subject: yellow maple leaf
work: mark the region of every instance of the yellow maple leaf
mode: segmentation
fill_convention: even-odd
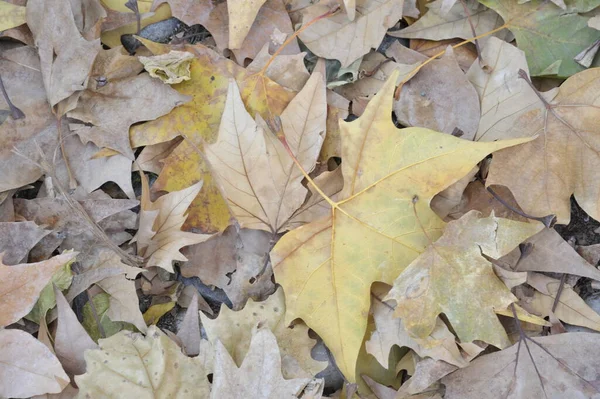
[[[338,365],[348,380],[354,381],[356,361],[366,328],[370,301],[370,286],[375,280],[390,284],[425,248],[431,240],[438,239],[445,225],[428,206],[432,197],[465,175],[482,159],[491,152],[528,141],[523,139],[489,143],[471,142],[422,128],[397,129],[391,120],[393,93],[398,74],[394,72],[376,97],[371,100],[362,116],[351,123],[341,122],[344,187],[337,202],[329,201],[332,208],[330,216],[293,230],[281,239],[271,253],[276,280],[283,286],[286,294],[287,320],[301,318],[321,336],[334,355]]]
[[[192,100],[165,116],[154,121],[135,126],[130,131],[131,146],[136,147],[168,141],[179,135],[186,138],[166,160],[161,174],[155,184],[155,190],[176,191],[189,186],[200,180],[204,181],[203,189],[190,207],[186,226],[192,226],[207,232],[223,230],[229,223],[230,215],[226,204],[211,175],[210,169],[199,152],[204,143],[212,143],[216,141],[227,95],[230,78],[234,78],[238,85],[245,105],[252,116],[259,114],[267,121],[281,114],[289,102],[294,97],[294,93],[269,79],[262,71],[252,74],[243,68],[206,47],[198,44],[194,46],[186,46],[182,49],[196,55],[190,66],[190,80],[173,86],[179,93],[191,96]],[[155,54],[164,54],[170,51],[170,46],[150,42],[144,39],[140,40]]]

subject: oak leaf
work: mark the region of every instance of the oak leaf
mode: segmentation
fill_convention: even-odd
[[[146,267],[158,266],[172,273],[174,272],[172,261],[176,260],[183,261],[188,259],[179,252],[182,247],[199,243],[204,241],[211,236],[182,231],[181,227],[185,221],[187,209],[202,187],[201,181],[183,190],[165,194],[155,201],[151,202],[148,179],[142,172],[141,176],[142,184],[142,193],[139,229],[131,241],[137,243],[138,254],[144,257],[146,262]]]
[[[397,303],[395,317],[401,317],[405,327],[411,335],[420,338],[426,338],[435,327],[438,315],[444,313],[462,342],[483,341],[498,347],[506,347],[509,343],[508,338],[494,311],[504,309],[518,300],[495,274],[491,263],[483,255],[496,259],[508,253],[529,237],[542,229],[542,224],[532,224],[497,218],[493,215],[486,218],[480,218],[481,214],[474,210],[464,215],[461,219],[449,223],[442,237],[434,243],[402,272],[394,282],[394,286],[386,298],[394,299]]]
[[[600,128],[597,122],[600,118],[600,101],[597,95],[600,89],[600,68],[592,68],[572,76],[561,85],[557,96],[545,107],[523,114],[506,132],[503,138],[521,136],[537,136],[534,140],[508,151],[501,151],[494,155],[486,185],[503,185],[509,188],[522,209],[527,213],[541,216],[555,213],[558,224],[568,224],[570,217],[570,197],[572,193],[579,204],[593,219],[600,220],[600,186],[588,183],[597,179],[596,171],[600,170]]]
[[[355,381],[355,364],[366,328],[371,285],[375,280],[390,284],[404,268],[422,252],[430,241],[440,236],[444,224],[429,207],[429,202],[434,195],[458,180],[490,152],[523,142],[522,140],[491,143],[474,143],[422,128],[397,129],[391,119],[393,92],[398,73],[394,72],[384,87],[370,102],[364,114],[357,121],[341,124],[344,187],[337,202],[331,201],[332,210],[330,216],[293,230],[280,240],[271,253],[276,280],[282,285],[286,294],[287,320],[301,318],[321,336],[334,355],[338,365],[348,380]]]
[[[229,85],[228,96],[219,131],[219,137],[215,143],[205,146],[205,154],[228,202],[232,213],[242,227],[260,229],[276,233],[291,229],[298,224],[294,219],[299,208],[305,200],[308,191],[302,184],[303,176],[287,153],[285,148],[261,119],[255,121],[246,111],[236,83],[232,80]],[[304,170],[311,171],[314,167],[322,145],[326,120],[326,96],[324,79],[320,73],[314,73],[303,88],[289,104],[281,115],[280,120],[287,143]]]
[[[288,380],[284,379],[281,372],[281,360],[276,338],[267,328],[260,328],[253,335],[250,347],[239,369],[221,342],[217,342],[215,356],[213,383],[211,395],[211,399],[242,397],[250,397],[258,399],[281,398],[293,398],[300,397],[300,393],[312,379],[306,378],[299,378]]]
[[[126,397],[179,398],[205,398],[209,396],[210,385],[206,376],[212,370],[205,364],[206,358],[189,358],[182,353],[180,348],[155,326],[151,326],[145,336],[138,333],[123,331],[109,338],[100,340],[98,350],[88,350],[85,354],[87,373],[74,377],[79,388],[79,397]]]

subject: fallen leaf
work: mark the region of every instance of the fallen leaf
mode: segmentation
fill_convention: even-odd
[[[74,248],[81,251],[87,251],[86,245],[98,245],[98,238],[94,235],[89,222],[73,211],[67,200],[63,198],[44,197],[30,200],[22,199],[14,199],[15,212],[27,220],[31,220],[52,230],[50,234],[41,239],[32,252],[33,257],[45,260],[56,248],[70,249]],[[79,202],[90,218],[102,228],[107,228],[113,216],[119,222],[115,230],[107,229],[107,234],[120,244],[130,237],[128,233],[122,241],[117,238],[127,228],[134,228],[135,225],[129,226],[127,222],[129,215],[127,210],[139,204],[137,200],[114,200],[102,191],[97,191],[88,195],[83,195],[76,191],[73,198]]]
[[[0,236],[2,239],[0,242],[0,253],[3,253],[3,263],[7,265],[12,265],[20,263],[27,260],[27,256],[30,250],[45,236],[51,232],[31,221],[24,222],[0,222]]]
[[[564,322],[569,324],[583,326],[600,332],[600,315],[587,305],[581,297],[566,283],[562,290],[554,313],[557,318]],[[521,305],[529,312],[546,318],[552,310],[558,290],[561,281],[538,273],[529,273],[527,283],[536,289],[533,298],[527,298],[521,301]]]
[[[399,275],[386,299],[394,299],[397,304],[394,316],[401,317],[407,331],[414,337],[425,338],[434,328],[439,314],[444,313],[462,343],[480,340],[501,348],[508,346],[509,342],[505,331],[494,312],[495,309],[503,309],[517,300],[495,274],[491,264],[483,255],[496,259],[508,253],[529,237],[542,229],[541,223],[531,224],[502,219],[491,216],[483,219],[477,211],[471,211],[458,220],[448,223],[443,236],[434,243]]]
[[[190,67],[192,79],[174,86],[182,94],[192,96],[192,100],[155,121],[135,126],[131,129],[131,143],[134,147],[168,141],[179,135],[186,138],[164,162],[164,169],[152,189],[171,192],[184,189],[200,180],[204,181],[203,189],[191,205],[188,220],[184,228],[193,227],[203,232],[211,232],[222,231],[229,223],[230,216],[227,205],[214,181],[209,168],[199,150],[205,143],[212,143],[216,141],[222,114],[225,107],[229,78],[234,77],[238,83],[243,100],[251,115],[261,114],[266,121],[280,115],[293,97],[293,93],[272,81],[260,73],[251,74],[230,60],[201,45],[197,45],[185,48],[196,56]],[[152,47],[154,53],[168,52],[168,46],[146,44]],[[187,173],[180,173],[183,169]]]
[[[181,138],[176,138],[170,141],[146,146],[145,146],[136,159],[132,170],[135,171],[140,170],[154,173],[158,175],[162,171],[163,165],[163,160],[168,157],[171,153],[181,142]]]
[[[585,277],[597,280],[600,280],[600,271],[587,262],[553,229],[546,228],[528,239],[524,242],[531,244],[532,248],[526,255],[521,258],[521,251],[517,249],[499,260],[506,264],[511,265],[513,270],[524,271],[532,271],[550,273],[567,273],[572,275]]]
[[[47,99],[39,58],[32,47],[21,47],[4,51],[0,57],[0,70],[5,88],[11,100],[27,117],[15,120],[11,117],[0,124],[0,171],[3,177],[0,181],[0,192],[17,188],[34,182],[43,174],[40,168],[30,161],[39,161],[38,145],[45,153],[53,153],[58,144],[56,121]],[[0,96],[1,109],[9,108],[3,96]],[[16,154],[13,150],[18,151],[21,155]]]
[[[469,367],[458,370],[442,379],[442,383],[446,386],[445,399],[495,398],[503,398],[508,396],[562,398],[567,391],[570,397],[596,397],[599,391],[595,383],[598,378],[597,352],[599,347],[597,334],[585,333],[569,333],[536,338],[516,344],[504,350],[483,356],[475,360]]]
[[[170,87],[152,78],[146,74],[141,74],[119,79],[115,79],[102,86],[93,81],[80,97],[76,108],[69,112],[68,116],[82,121],[92,126],[83,125],[74,131],[85,141],[91,141],[98,146],[113,149],[133,160],[134,158],[129,139],[129,127],[136,122],[152,120],[169,113],[173,108],[188,101],[189,97],[178,93]]]
[[[0,368],[0,381],[4,381],[0,386],[0,394],[4,397],[19,397],[23,398],[48,393],[60,393],[69,383],[69,378],[63,369],[59,361],[49,348],[26,332],[16,329],[0,329]]]
[[[139,61],[144,65],[144,67],[151,77],[158,78],[166,84],[174,84],[191,79],[189,70],[191,61],[194,57],[192,53],[172,50],[168,53],[149,57],[142,56],[138,57]]]
[[[213,285],[223,289],[233,304],[233,309],[240,310],[249,298],[256,300],[264,300],[267,295],[275,291],[268,254],[271,244],[272,235],[262,230],[239,229],[235,226],[230,226],[222,234],[214,236],[202,243],[185,247],[181,252],[190,260],[181,265],[181,274],[186,277],[199,277],[202,282],[208,285]]]
[[[232,213],[242,227],[260,229],[276,233],[288,230],[298,223],[294,219],[296,212],[305,200],[308,191],[302,184],[303,176],[281,143],[264,123],[260,120],[256,123],[246,111],[236,84],[231,81],[218,139],[214,144],[205,146],[205,154],[228,202]],[[314,167],[322,145],[326,119],[325,109],[326,99],[325,86],[322,75],[317,73],[312,75],[303,89],[289,104],[280,117],[282,127],[287,143],[305,171],[311,171]]]
[[[24,317],[36,323],[46,324],[46,316],[49,310],[56,306],[56,298],[54,292],[54,285],[60,290],[64,290],[71,284],[72,278],[71,263],[67,263],[62,266],[53,274],[51,279],[45,287],[40,292],[39,297],[31,311]]]
[[[181,231],[181,227],[185,221],[187,209],[202,187],[201,181],[183,190],[165,194],[152,203],[150,198],[149,185],[146,175],[141,172],[142,190],[141,206],[139,228],[132,241],[137,243],[137,253],[145,258],[146,267],[158,266],[172,273],[174,272],[172,261],[187,261],[186,257],[181,254],[180,249],[185,246],[199,243],[205,241],[210,236]]]
[[[342,138],[344,189],[339,195],[339,202],[332,202],[331,216],[300,227],[285,235],[270,253],[276,278],[286,291],[287,321],[300,317],[321,336],[336,358],[338,366],[349,381],[355,381],[354,368],[366,327],[371,282],[380,281],[390,284],[397,275],[424,250],[430,240],[439,237],[444,223],[429,209],[429,202],[434,195],[462,177],[480,160],[492,151],[519,143],[515,141],[492,143],[474,143],[421,128],[397,129],[391,121],[392,100],[395,83],[398,76],[396,71],[388,80],[383,89],[370,102],[364,114],[357,121],[341,124]]]
[[[107,312],[110,306],[110,295],[102,291],[93,296],[84,304],[82,311],[82,325],[86,331],[95,342],[103,338],[112,336],[121,331],[135,331],[136,327],[130,323],[118,321],[113,321],[107,316]]]
[[[397,32],[390,32],[389,36],[414,39],[414,38],[438,41],[453,38],[469,39],[473,37],[473,33],[463,6],[460,1],[455,3],[446,15],[444,15],[441,8],[443,4],[443,0],[436,0],[427,4],[428,11],[417,21],[411,25]],[[475,34],[480,35],[489,32],[503,25],[503,20],[496,12],[481,5],[478,1],[472,0],[465,1],[472,22],[475,29]],[[495,34],[501,38],[505,38],[506,33],[501,31]],[[480,39],[480,43],[485,42],[485,39]]]
[[[477,51],[474,45],[471,44],[463,45],[459,47],[453,47],[463,41],[463,40],[456,38],[454,39],[450,39],[438,41],[419,39],[410,39],[410,48],[429,58],[443,52],[448,46],[452,46],[459,65],[464,72],[467,72],[473,63],[477,58]]]
[[[49,103],[52,107],[76,92],[82,91],[86,88],[90,71],[97,53],[101,50],[100,39],[89,41],[82,37],[75,24],[74,17],[68,0],[61,0],[50,3],[43,0],[33,0],[27,2],[27,23],[33,34],[40,58],[41,70]]]
[[[526,222],[528,219],[514,212],[498,201],[486,188],[483,182],[476,180],[468,184],[463,194],[465,202],[462,202],[458,209],[453,211],[452,218],[457,219],[470,210],[476,210],[481,212],[484,216],[488,216],[493,212],[497,217]],[[494,186],[493,190],[501,199],[513,208],[522,212],[513,195],[509,189],[503,186]]]
[[[200,353],[201,339],[200,324],[198,306],[198,297],[197,292],[195,289],[192,298],[183,320],[177,332],[177,336],[182,342],[182,346],[184,353],[188,356],[192,357],[196,356]]]
[[[568,10],[564,11],[558,6],[538,0],[534,0],[524,3],[520,3],[504,0],[481,0],[482,4],[498,12],[507,23],[507,26],[515,36],[519,48],[525,52],[530,71],[532,76],[554,75],[565,78],[585,69],[574,61],[574,57],[598,38],[597,31],[587,26],[587,18],[580,14],[591,10],[598,5],[581,2],[570,4]]]
[[[302,53],[289,55],[277,55],[268,66],[265,72],[265,76],[284,87],[296,91],[300,91],[305,85],[310,76],[305,66],[304,61],[306,53]],[[259,73],[265,67],[272,57],[269,53],[269,47],[266,43],[250,64],[245,69],[250,73]]]
[[[481,101],[481,117],[476,135],[472,139],[476,141],[492,141],[506,137],[506,133],[520,116],[532,110],[542,110],[543,106],[539,99],[523,79],[519,78],[519,70],[523,70],[528,74],[528,65],[523,51],[518,48],[495,37],[490,37],[484,46],[481,56],[486,67],[482,68],[479,62],[474,62],[467,73],[467,77],[475,88]]]
[[[451,134],[458,127],[464,134],[461,138],[471,140],[477,131],[480,117],[480,107],[478,95],[472,84],[468,81],[458,64],[452,48],[448,47],[443,57],[438,60],[434,60],[419,70],[417,74],[403,85],[399,98],[394,104],[394,111],[400,123],[406,126],[424,127],[441,132]]]
[[[434,329],[428,336],[423,339],[411,337],[404,327],[402,319],[393,316],[395,305],[393,301],[384,301],[383,299],[389,290],[389,286],[382,289],[377,289],[373,286],[373,298],[371,308],[376,328],[365,344],[367,352],[374,356],[383,367],[387,367],[389,354],[394,345],[411,348],[421,357],[430,357],[437,360],[442,360],[463,368],[469,364],[461,355],[460,350],[456,343],[456,339],[441,319],[437,318]]]
[[[600,166],[600,159],[597,152],[598,145],[596,136],[599,132],[597,121],[600,116],[597,93],[600,88],[600,68],[593,68],[574,75],[563,83],[550,108],[530,112],[518,118],[504,137],[539,135],[534,140],[508,151],[501,151],[494,155],[486,185],[503,185],[509,188],[522,209],[527,213],[542,216],[550,214],[556,215],[558,224],[568,224],[570,219],[570,197],[573,193],[578,204],[594,219],[600,220],[600,211],[598,200],[600,187],[588,183],[588,179],[594,179],[594,173]],[[565,142],[569,143],[568,147],[563,146]]]
[[[121,321],[133,324],[138,330],[145,333],[147,329],[143,316],[140,310],[135,287],[135,281],[126,279],[124,274],[108,277],[96,283],[100,288],[110,296],[109,308],[105,314],[114,322]]]
[[[0,1],[0,31],[2,31],[10,29],[26,23],[26,8],[21,6],[8,3],[4,1]]]
[[[250,397],[258,399],[281,398],[298,398],[303,389],[312,379],[306,378],[300,378],[285,380],[281,373],[281,360],[276,338],[267,328],[261,328],[253,334],[252,341],[241,366],[238,368],[222,343],[217,342],[216,347],[212,390],[210,397],[214,399],[219,398]]]
[[[55,285],[54,290],[58,312],[58,323],[54,343],[56,354],[65,370],[71,376],[85,373],[86,367],[84,356],[84,351],[90,349],[97,349],[97,345],[89,336],[85,330],[78,321],[77,317],[61,292]]]
[[[228,0],[227,5],[229,20],[229,49],[240,49],[249,32],[260,9],[267,0]]]
[[[139,333],[121,332],[109,338],[98,341],[100,349],[86,351],[87,372],[74,378],[80,390],[79,395],[84,397],[129,396],[162,398],[175,397],[209,397],[210,386],[206,376],[211,370],[204,365],[205,359],[199,357],[189,358],[182,353],[179,347],[155,326],[150,326],[145,337]]]
[[[69,252],[51,258],[42,262],[9,266],[5,265],[2,260],[2,254],[0,254],[0,275],[3,282],[0,293],[0,326],[5,327],[17,321],[27,314],[34,306],[39,296],[41,291],[48,283],[56,271],[65,264],[72,262],[77,254],[76,252]],[[20,295],[15,295],[16,291]]]
[[[311,350],[316,341],[308,336],[308,327],[298,322],[291,328],[285,322],[286,308],[283,289],[279,288],[276,292],[263,302],[248,301],[245,307],[239,311],[233,311],[222,304],[218,317],[213,320],[200,313],[200,317],[208,338],[213,343],[219,341],[228,352],[237,365],[241,365],[251,346],[252,329],[257,326],[265,326],[272,332],[276,339],[281,353],[281,358],[283,377],[287,379],[307,377],[315,375],[326,367],[327,363],[316,361],[311,356]]]
[[[319,20],[301,32],[298,38],[315,54],[324,58],[339,60],[344,68],[362,56],[366,54],[373,48],[377,48],[389,28],[395,25],[402,16],[403,8],[403,0],[356,0],[356,8],[360,10],[354,19],[343,13],[339,13]],[[321,4],[316,4],[301,10],[304,25],[309,22],[331,11],[329,6]]]
[[[152,305],[143,313],[144,320],[147,325],[157,324],[161,318],[175,307],[176,302],[172,301],[164,303]]]

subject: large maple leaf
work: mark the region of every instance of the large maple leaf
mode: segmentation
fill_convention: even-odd
[[[226,203],[212,177],[209,167],[198,150],[205,143],[214,143],[217,138],[222,115],[224,111],[230,78],[234,78],[238,84],[245,105],[252,116],[260,114],[266,121],[280,115],[295,94],[269,79],[262,71],[252,74],[230,60],[201,45],[184,47],[196,56],[190,65],[191,80],[173,86],[179,93],[192,96],[192,100],[175,109],[167,115],[154,121],[133,127],[130,133],[132,147],[136,147],[168,141],[179,135],[186,138],[165,161],[163,170],[152,189],[171,192],[181,190],[201,180],[204,180],[203,189],[191,205],[185,227],[194,227],[206,232],[222,231],[229,223],[230,215]],[[170,46],[144,41],[145,45],[155,54],[169,53]]]
[[[559,224],[568,224],[570,217],[570,197],[573,193],[579,205],[594,219],[600,220],[600,186],[596,183],[600,166],[600,126],[597,122],[600,118],[600,68],[594,68],[579,73],[566,80],[561,86],[558,95],[545,107],[523,114],[506,132],[505,137],[533,136],[538,135],[536,139],[522,146],[495,154],[487,181],[488,185],[500,184],[508,187],[523,210],[532,214],[540,215],[555,214]]]
[[[349,123],[341,122],[344,187],[339,202],[331,201],[332,211],[330,216],[299,228],[284,236],[271,252],[273,267],[277,280],[284,288],[286,294],[287,320],[301,318],[321,336],[334,355],[338,365],[348,380],[355,381],[355,365],[367,324],[371,284],[375,281],[390,283],[424,250],[428,243],[441,235],[445,223],[428,207],[433,196],[461,178],[486,155],[497,150],[524,142],[517,140],[489,143],[474,143],[422,128],[397,129],[391,119],[394,83],[398,77],[397,71],[388,80],[377,96],[372,99],[360,119]]]

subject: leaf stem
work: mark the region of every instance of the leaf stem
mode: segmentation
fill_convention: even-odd
[[[487,187],[487,191],[497,200],[508,209],[517,214],[528,219],[535,220],[541,222],[545,227],[549,228],[553,227],[556,222],[556,216],[552,214],[542,217],[537,217],[529,215],[513,207],[509,204],[496,193],[491,187]]]
[[[278,48],[270,58],[263,68],[257,73],[260,75],[264,75],[270,65],[286,46],[292,42],[298,35],[310,26],[322,19],[332,16],[338,12],[342,8],[338,5],[324,14],[318,16],[301,27],[286,39],[284,43]]]
[[[0,76],[0,89],[2,92],[3,96],[9,107],[10,108],[11,116],[14,120],[22,119],[25,118],[25,114],[17,107],[12,103],[5,88],[1,75]]]

